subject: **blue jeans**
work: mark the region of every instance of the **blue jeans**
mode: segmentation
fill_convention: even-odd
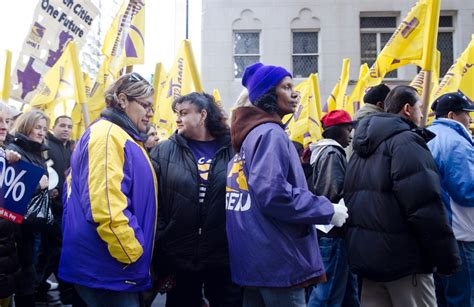
[[[343,239],[339,238],[320,237],[319,242],[320,250],[327,277],[327,282],[322,284],[315,285],[310,293],[308,307],[331,306],[347,306],[356,307],[360,306],[356,276],[350,272]]]
[[[89,307],[98,307],[102,306],[119,307],[139,307],[140,303],[139,292],[121,292],[103,289],[91,288],[79,285],[75,285],[75,287],[78,292],[80,296]]]
[[[440,276],[435,273],[435,278],[436,294],[439,307],[448,306],[454,306],[459,307],[470,306],[468,307],[474,306],[474,242],[469,242],[457,241],[462,261],[462,267],[460,271],[448,277]]]
[[[243,307],[264,307],[268,306],[277,307],[306,307],[305,296],[305,292],[303,288],[275,288],[253,287],[248,288],[244,288]]]

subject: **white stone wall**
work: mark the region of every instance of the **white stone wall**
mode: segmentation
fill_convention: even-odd
[[[355,81],[358,77],[360,64],[360,37],[359,20],[361,12],[397,12],[399,22],[403,19],[414,5],[417,0],[252,0],[202,0],[202,44],[201,73],[205,90],[212,93],[213,88],[218,88],[226,107],[230,108],[242,90],[241,79],[233,79],[233,30],[260,30],[260,45],[261,61],[266,64],[279,65],[292,71],[292,29],[303,29],[310,28],[319,30],[319,75],[322,102],[326,100],[339,77],[343,57],[351,58],[350,79]],[[467,45],[474,31],[474,0],[442,0],[442,12],[451,12],[455,13],[454,24],[454,58],[456,59]],[[417,72],[413,66],[399,69],[399,83],[411,80]],[[353,88],[349,87],[348,92]]]

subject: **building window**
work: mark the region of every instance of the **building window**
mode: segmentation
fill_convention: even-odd
[[[368,16],[366,17],[360,17],[360,31],[361,63],[367,63],[370,68],[373,65],[378,55],[390,39],[397,27],[397,16],[386,16],[376,17]],[[385,75],[385,78],[397,78],[398,74],[397,70],[393,70]]]
[[[293,31],[293,52],[292,56],[293,62],[293,76],[296,78],[303,78],[307,77],[312,73],[318,72],[318,32],[300,31]]]
[[[454,62],[453,39],[454,26],[453,23],[453,16],[440,16],[439,25],[437,45],[438,50],[441,52],[440,67],[440,79],[444,76]]]
[[[260,61],[260,32],[251,32],[247,31],[245,32],[234,32],[234,39],[233,46],[234,54],[234,78],[241,78],[246,67]]]

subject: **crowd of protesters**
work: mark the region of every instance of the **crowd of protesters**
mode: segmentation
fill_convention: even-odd
[[[368,90],[364,98],[365,105],[353,117],[344,110],[332,110],[322,117],[323,138],[304,149],[301,144],[291,142],[285,130],[284,116],[295,112],[299,102],[291,74],[285,68],[257,63],[246,68],[242,80],[244,89],[229,118],[212,96],[204,93],[191,93],[175,100],[171,106],[176,114],[177,130],[168,140],[159,140],[152,122],[154,88],[137,73],[126,74],[117,79],[105,93],[106,107],[73,146],[71,139],[72,119],[66,115],[56,118],[49,132],[50,120],[42,111],[32,110],[21,114],[0,102],[0,156],[12,164],[22,160],[42,168],[44,172],[28,206],[46,205],[48,214],[42,218],[26,216],[21,226],[0,218],[0,306],[34,306],[39,302],[53,303],[47,291],[58,286],[60,303],[76,306],[150,306],[158,293],[165,294],[167,307],[202,306],[474,306],[474,141],[469,127],[474,106],[461,93],[448,93],[438,98],[432,105],[436,118],[427,129],[419,127],[422,120],[420,97],[413,87],[379,85]],[[53,273],[59,285],[47,280]]]

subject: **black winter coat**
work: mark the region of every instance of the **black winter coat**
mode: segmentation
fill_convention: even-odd
[[[62,219],[62,194],[65,180],[66,176],[66,172],[70,166],[70,160],[72,153],[69,142],[67,142],[64,146],[63,142],[50,133],[48,133],[48,156],[54,163],[51,167],[57,172],[59,180],[57,187],[59,193],[57,197],[52,199],[52,208],[55,218]]]
[[[347,163],[344,148],[335,141],[331,139],[323,139],[313,144],[309,145],[313,152],[312,155],[316,155],[316,159],[312,165],[313,169],[312,178],[310,189],[315,195],[327,197],[332,203],[338,203],[344,195],[344,182]],[[343,238],[344,227],[333,227],[327,234],[318,230],[318,238],[322,237]]]
[[[199,175],[195,158],[185,138],[175,133],[170,139],[157,145],[150,154],[155,168],[158,180],[158,194],[159,200],[158,225],[155,248],[157,257],[155,261],[159,274],[187,271],[200,271],[205,269],[224,268],[229,266],[225,216],[225,197],[227,165],[232,156],[229,136],[218,139],[219,148],[213,158],[209,173],[208,182],[204,203],[199,204]]]
[[[7,297],[13,294],[15,287],[15,276],[19,268],[15,235],[17,231],[17,226],[10,221],[2,218],[0,218],[0,299]]]
[[[424,130],[418,129],[412,122],[396,114],[377,113],[362,120],[356,129],[353,142],[354,152],[348,164],[345,181],[345,201],[349,210],[348,229],[346,240],[350,266],[353,272],[374,281],[392,281],[411,274],[437,272],[444,274],[451,274],[459,269],[461,262],[457,245],[440,197],[440,181],[432,155],[426,145],[426,139],[435,136]]]

